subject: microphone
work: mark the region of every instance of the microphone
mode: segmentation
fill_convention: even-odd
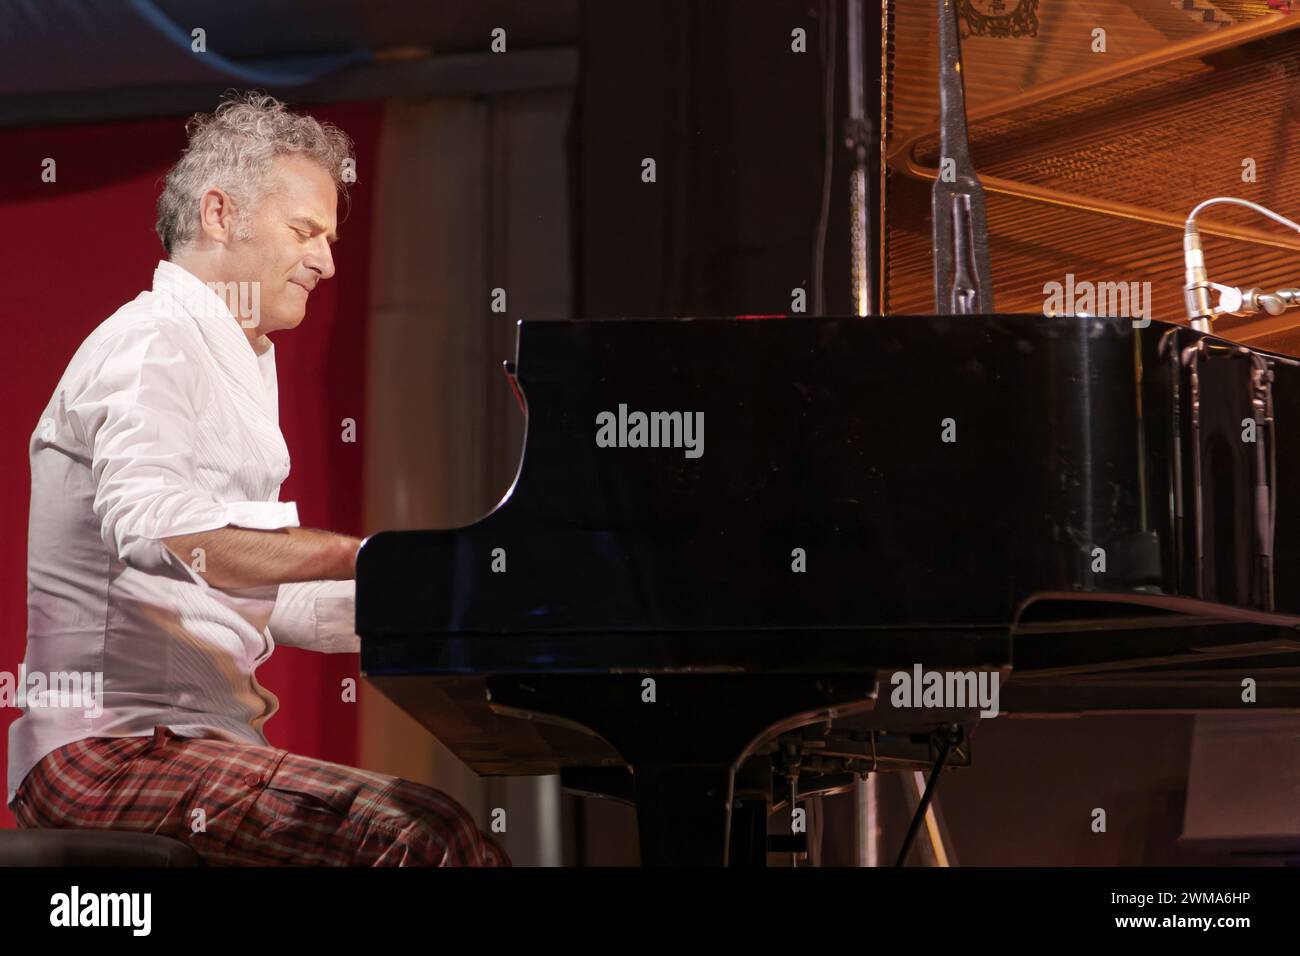
[[[1210,332],[1215,311],[1210,302],[1210,285],[1204,263],[1203,250],[1198,230],[1193,218],[1189,218],[1185,226],[1184,243],[1185,277],[1184,296],[1191,327],[1197,331]]]
[[[1286,288],[1273,293],[1265,293],[1258,289],[1241,290],[1209,281],[1200,236],[1195,220],[1203,209],[1216,204],[1239,205],[1261,214],[1299,233],[1300,225],[1254,202],[1232,197],[1216,197],[1198,204],[1189,215],[1184,230],[1184,253],[1185,275],[1184,297],[1191,328],[1203,332],[1211,332],[1213,317],[1222,314],[1244,314],[1264,312],[1270,315],[1279,315],[1286,309],[1300,305],[1300,289]],[[1211,288],[1220,294],[1219,305],[1212,305],[1210,297]]]

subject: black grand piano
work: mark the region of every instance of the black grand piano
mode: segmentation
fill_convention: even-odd
[[[1300,708],[1300,443],[1283,436],[1300,426],[1300,370],[1294,360],[1171,324],[1116,318],[998,314],[991,307],[980,190],[965,152],[955,34],[940,1],[945,120],[961,175],[935,187],[936,315],[521,322],[509,374],[528,421],[516,482],[492,512],[468,528],[376,533],[361,547],[356,574],[362,673],[480,774],[560,774],[567,789],[635,803],[643,863],[764,864],[768,813],[804,794],[833,792],[864,772],[969,763],[981,705],[928,707],[894,694],[896,673],[998,675],[998,715]]]
[[[357,622],[364,675],[480,773],[563,773],[571,788],[635,799],[645,862],[761,860],[767,808],[795,765],[812,793],[837,774],[932,763],[951,727],[977,723],[976,706],[960,714],[891,707],[889,675],[898,670],[997,671],[1004,679],[1001,714],[1242,708],[1242,679],[1258,682],[1258,709],[1299,706],[1300,538],[1300,444],[1276,437],[1300,418],[1300,371],[1293,360],[1242,348],[1184,327],[1119,319],[998,315],[520,323],[515,371],[527,409],[527,439],[515,484],[493,513],[465,529],[376,533],[358,556]],[[598,418],[634,421],[633,413],[670,412],[669,423],[703,415],[697,455],[670,441],[600,447]],[[952,741],[953,760],[969,759],[969,730]]]

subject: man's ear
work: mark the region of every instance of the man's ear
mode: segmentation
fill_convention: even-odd
[[[200,198],[200,231],[214,242],[225,244],[233,240],[234,224],[234,204],[229,195],[219,188],[213,187],[205,191]]]

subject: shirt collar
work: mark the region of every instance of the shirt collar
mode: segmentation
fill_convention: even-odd
[[[171,298],[190,316],[204,325],[215,327],[228,338],[231,328],[237,332],[239,340],[245,343],[261,362],[274,361],[273,344],[268,336],[261,336],[261,352],[250,343],[241,324],[229,307],[228,300],[211,286],[184,268],[168,260],[159,260],[153,278],[153,291]],[[232,289],[230,294],[237,297],[240,293]],[[235,305],[241,305],[236,297]]]
[[[224,322],[239,327],[238,322],[223,298],[206,283],[184,268],[168,260],[159,260],[153,276],[153,291],[169,297],[179,304],[186,313],[198,320]]]
[[[221,294],[191,272],[169,260],[159,260],[153,278],[153,291],[171,301],[176,307],[194,320],[218,363],[263,404],[273,408],[276,402],[274,346],[267,336],[261,337],[267,347],[259,353],[249,341],[243,329]]]

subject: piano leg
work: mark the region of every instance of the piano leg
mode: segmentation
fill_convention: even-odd
[[[727,866],[733,813],[731,809],[733,774],[726,762],[692,766],[665,764],[646,759],[634,766],[638,829],[642,866],[678,865],[709,866]]]
[[[766,858],[767,789],[770,794],[770,763],[761,755],[748,759],[758,747],[789,730],[826,719],[872,709],[877,689],[875,674],[781,674],[529,675],[488,677],[487,683],[493,709],[542,721],[576,724],[605,739],[622,757],[632,771],[643,865],[762,865]],[[742,780],[737,787],[736,768],[742,766]]]
[[[773,790],[772,761],[770,755],[758,754],[744,761],[734,777],[731,827],[728,865],[735,867],[763,867],[767,865],[768,843],[767,829]]]

